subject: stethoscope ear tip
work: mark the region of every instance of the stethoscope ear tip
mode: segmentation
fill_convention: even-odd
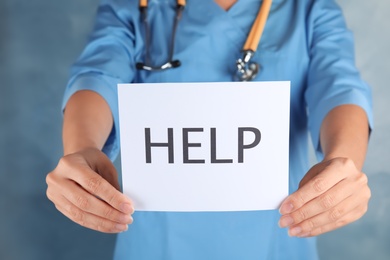
[[[173,60],[175,61],[170,61],[160,66],[152,67],[154,66],[148,66],[143,63],[139,62],[135,65],[137,70],[155,71],[159,71],[171,68],[176,68],[180,66],[181,64],[182,63],[178,60]]]
[[[137,63],[136,64],[136,68],[137,70],[141,70],[144,69],[144,64],[139,62]]]
[[[180,60],[174,60],[170,62],[172,67],[172,68],[176,68],[180,66],[181,66],[181,64]]]

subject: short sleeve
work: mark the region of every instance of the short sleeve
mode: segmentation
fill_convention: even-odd
[[[345,104],[353,104],[362,107],[365,111],[367,115],[371,130],[373,126],[372,105],[371,89],[361,78],[359,73],[355,65],[353,35],[346,27],[346,24],[341,10],[333,0],[314,0],[307,20],[309,40],[310,63],[307,78],[307,88],[305,92],[305,99],[307,106],[309,128],[314,147],[316,151],[317,158],[321,160],[323,156],[321,149],[319,138],[321,125],[323,120],[330,110],[338,106]]]
[[[70,97],[76,92],[80,90],[89,90],[94,91],[103,97],[110,107],[114,120],[114,126],[103,148],[103,152],[114,161],[119,151],[119,131],[118,116],[117,93],[117,84],[132,82],[133,80],[135,68],[134,63],[134,33],[130,22],[120,16],[120,3],[122,0],[115,1],[102,1],[98,8],[96,20],[94,29],[88,43],[80,56],[71,69],[71,76],[65,91],[62,107],[64,109]]]

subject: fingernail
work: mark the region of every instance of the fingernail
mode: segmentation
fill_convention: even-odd
[[[116,224],[115,227],[116,229],[123,232],[123,231],[127,231],[128,227],[128,225],[120,224]]]
[[[294,221],[293,218],[292,218],[289,216],[284,216],[280,219],[279,224],[279,226],[282,228],[292,225]]]
[[[134,211],[134,209],[132,205],[128,203],[122,203],[120,206],[120,210],[125,213],[130,214],[132,214]]]
[[[289,235],[292,236],[296,236],[302,232],[302,228],[300,227],[295,227],[289,230]]]
[[[280,211],[279,209],[280,214],[284,215],[285,214],[291,213],[293,209],[293,207],[292,203],[283,203],[283,204],[280,209]]]
[[[132,217],[129,215],[121,215],[119,219],[119,223],[120,222],[124,224],[128,224],[132,222]]]

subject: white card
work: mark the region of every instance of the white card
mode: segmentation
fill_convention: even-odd
[[[118,89],[122,172],[124,193],[132,199],[136,210],[145,211],[175,211],[179,212],[206,211],[243,211],[276,209],[288,194],[290,82],[224,82],[222,83],[172,83],[150,84],[119,84]]]

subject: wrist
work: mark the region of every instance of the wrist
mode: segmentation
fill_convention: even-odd
[[[324,163],[325,161],[329,161],[337,158],[346,158],[346,159],[349,157],[344,154],[336,153],[327,153],[329,154],[325,154],[323,159]]]
[[[76,153],[82,151],[91,149],[100,151],[103,148],[93,142],[83,141],[80,142],[75,142],[71,144],[65,144],[64,142],[64,155],[66,155]]]
[[[358,169],[360,172],[362,168],[364,162],[358,159],[348,155],[344,154],[339,154],[335,153],[337,154],[331,154],[325,155],[323,160],[321,161],[324,162],[329,162],[333,160],[337,160],[342,162],[344,163],[348,163],[352,162],[356,169]]]

